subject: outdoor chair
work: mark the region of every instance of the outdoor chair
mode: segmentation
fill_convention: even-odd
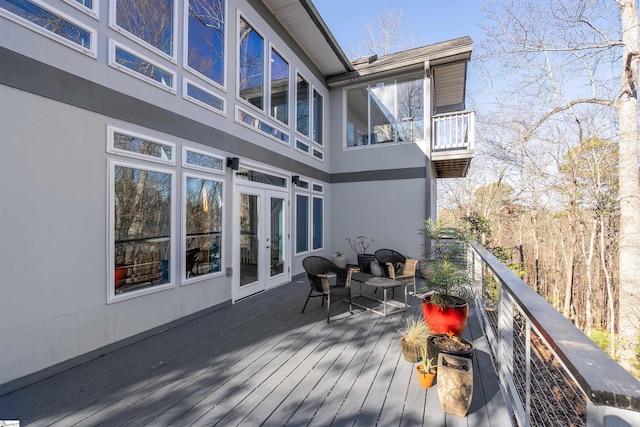
[[[415,296],[417,291],[416,280],[416,271],[418,260],[408,259],[403,255],[397,251],[390,249],[379,249],[374,253],[380,265],[384,276],[396,280],[406,283],[407,287],[413,286]]]
[[[311,289],[301,313],[304,313],[307,303],[311,297],[322,297],[322,305],[324,305],[324,300],[327,299],[327,324],[330,320],[330,309],[332,298],[339,297],[339,299],[333,302],[338,302],[347,299],[349,300],[349,312],[352,313],[351,294],[351,275],[354,269],[353,268],[345,269],[339,267],[329,260],[319,256],[308,256],[303,261],[303,266],[307,274]],[[328,276],[329,273],[334,273],[336,277],[335,285],[331,285]]]

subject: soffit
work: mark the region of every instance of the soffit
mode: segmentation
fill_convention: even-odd
[[[350,62],[331,33],[315,7],[310,0],[263,0],[263,3],[271,12],[314,63],[324,76],[343,74],[353,70]]]

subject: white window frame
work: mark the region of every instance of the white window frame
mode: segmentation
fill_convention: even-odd
[[[176,228],[176,174],[175,169],[138,161],[129,161],[117,159],[108,159],[107,180],[109,186],[108,205],[108,211],[109,219],[108,223],[107,252],[107,267],[108,281],[107,304],[110,304],[174,288],[176,283],[171,279],[175,279]],[[115,192],[114,183],[115,175],[114,171],[116,166],[140,169],[167,174],[171,175],[171,210],[169,272],[170,271],[169,282],[165,284],[157,285],[116,295],[115,290],[115,277],[114,273],[115,259],[115,235],[114,231],[115,217]]]
[[[312,105],[312,88],[313,86],[308,78],[297,67],[294,74],[293,85],[294,89],[294,101],[295,105],[294,112],[294,124],[295,134],[303,140],[310,141],[312,132],[311,131],[312,125],[311,121]],[[298,131],[298,122],[297,124],[298,116],[297,110],[298,108],[298,94],[297,79],[298,75],[307,82],[308,86],[308,130],[309,134],[306,135]]]
[[[170,0],[173,2],[172,31],[172,54],[170,55],[147,42],[139,38],[125,29],[119,26],[116,21],[117,11],[116,12],[117,0],[109,0],[109,27],[121,34],[128,39],[161,57],[177,65],[177,61],[178,19],[178,5],[176,0]],[[132,53],[144,59],[146,59],[143,53],[131,47],[120,46]],[[156,65],[154,62],[149,60],[150,63]]]
[[[207,174],[189,171],[182,172],[182,192],[181,203],[182,225],[181,234],[182,244],[180,278],[181,286],[188,285],[217,277],[225,275],[224,252],[225,216],[224,206],[221,208],[222,212],[221,237],[220,260],[220,272],[212,272],[188,278],[186,276],[186,264],[183,257],[187,247],[187,230],[186,197],[187,191],[186,187],[188,178],[193,178],[214,181],[222,184],[222,195],[224,199],[226,189],[223,178],[218,175],[207,173]],[[189,148],[188,150],[205,154],[210,155],[210,154]],[[194,167],[194,165],[189,165],[189,167]]]
[[[213,154],[207,151],[201,150],[186,146],[182,146],[182,166],[185,168],[191,169],[210,174],[225,175],[226,159],[225,157]],[[191,152],[207,156],[218,159],[222,161],[222,169],[209,168],[189,163],[187,163],[187,152]]]
[[[75,0],[62,0],[65,2],[75,8],[83,12],[94,19],[99,20],[99,0],[92,0],[92,8],[88,8],[79,2]]]
[[[298,231],[297,226],[298,222],[297,217],[298,209],[298,195],[307,196],[307,210],[308,214],[307,223],[307,236],[308,246],[306,251],[295,252],[296,256],[320,251],[324,250],[326,241],[325,236],[326,226],[326,199],[324,193],[324,185],[304,178],[300,178],[300,184],[294,186],[294,198],[295,202],[294,211],[294,221],[295,226],[294,235],[294,251],[297,251],[297,239]],[[313,203],[314,199],[322,199],[322,238],[322,247],[313,249],[313,224],[314,218]],[[314,186],[319,186],[321,190],[314,189]]]
[[[291,142],[291,135],[287,132],[281,129],[277,126],[273,124],[268,122],[264,119],[260,117],[256,117],[256,114],[248,111],[236,105],[236,112],[234,116],[235,121],[239,124],[260,134],[282,144],[286,146],[290,146]],[[238,115],[240,111],[249,116],[262,123],[264,123],[279,131],[284,135],[288,136],[288,141],[285,141],[269,133],[263,131],[258,127],[253,126],[239,119]]]
[[[324,134],[325,112],[325,97],[317,87],[314,84],[311,88],[310,103],[311,107],[310,116],[310,134],[309,138],[312,143],[320,147],[324,147],[324,141],[325,137]],[[322,136],[320,142],[316,141],[314,137],[315,125],[315,117],[316,113],[314,95],[316,92],[322,100],[322,107],[321,111],[322,119],[322,130],[321,128]]]
[[[225,98],[214,93],[201,85],[194,82],[190,80],[185,77],[182,78],[183,84],[183,89],[182,93],[184,99],[189,101],[201,107],[209,110],[213,112],[222,116],[226,117],[226,112],[227,102]],[[188,94],[188,85],[192,85],[207,93],[212,96],[221,100],[222,102],[222,110],[217,109],[203,101],[193,97]]]
[[[268,103],[266,89],[268,84],[267,80],[268,73],[267,66],[269,59],[269,52],[267,40],[263,33],[259,31],[255,25],[238,9],[236,21],[236,33],[234,38],[236,46],[236,71],[235,75],[236,83],[236,99],[243,104],[264,116],[269,116],[265,113]],[[251,26],[256,33],[263,39],[263,82],[262,86],[263,106],[263,110],[257,107],[240,96],[240,44],[239,35],[240,21],[241,19]]]
[[[176,94],[176,83],[177,77],[176,72],[161,65],[138,52],[137,51],[115,41],[110,39],[109,42],[109,66],[110,66],[133,77],[141,80],[156,87],[160,88],[172,94]],[[172,86],[167,86],[149,77],[135,71],[116,62],[116,49],[119,48],[124,50],[153,65],[172,75]]]
[[[291,85],[291,63],[272,42],[269,42],[268,62],[269,66],[268,75],[267,93],[269,93],[267,107],[268,105],[268,117],[280,125],[290,129],[291,115],[290,101]],[[281,121],[271,114],[271,85],[272,81],[271,52],[275,52],[279,56],[287,63],[289,68],[287,77],[288,81],[287,88],[287,115],[288,123],[281,122]]]
[[[39,7],[48,11],[53,14],[86,31],[90,34],[90,48],[83,47],[75,43],[64,37],[54,33],[28,20],[16,15],[5,9],[0,7],[0,15],[14,22],[65,46],[91,57],[97,60],[97,31],[81,23],[77,20],[40,0],[28,0]]]
[[[315,146],[312,146],[312,148],[311,157],[317,161],[323,162],[324,163],[325,162],[324,151],[322,150],[317,149]]]
[[[295,139],[294,148],[301,153],[305,154],[303,155],[311,156],[311,147],[309,143],[300,139],[296,137]],[[303,145],[307,147],[307,150],[303,150],[297,145],[299,144]]]
[[[227,84],[228,54],[227,44],[228,38],[228,0],[224,0],[224,19],[225,17],[223,36],[223,45],[224,49],[223,58],[224,63],[223,72],[223,83],[221,84],[211,79],[188,65],[189,46],[188,43],[189,28],[188,24],[189,18],[189,0],[183,0],[183,7],[183,68],[199,78],[224,92],[227,90]]]
[[[294,223],[295,227],[294,234],[294,253],[296,256],[306,254],[311,252],[312,242],[310,238],[311,233],[310,226],[310,221],[312,216],[311,207],[311,194],[303,189],[297,189],[300,187],[295,187],[296,189],[294,192]],[[297,246],[298,226],[298,196],[303,196],[307,197],[307,241],[307,247],[305,250],[299,251]]]
[[[173,143],[128,130],[116,127],[111,125],[107,125],[107,152],[123,156],[159,163],[170,165],[176,165],[176,145]],[[171,147],[171,152],[172,154],[170,159],[164,159],[156,157],[121,149],[114,147],[114,135],[116,132],[128,135],[133,137],[143,139],[155,143]]]
[[[325,218],[326,214],[325,205],[325,200],[324,195],[321,195],[312,191],[310,195],[310,213],[311,211],[310,220],[310,225],[309,229],[310,233],[310,241],[311,251],[320,251],[324,250],[325,246]],[[322,234],[320,237],[322,242],[320,248],[314,248],[314,218],[315,214],[314,207],[314,202],[315,198],[322,201]]]

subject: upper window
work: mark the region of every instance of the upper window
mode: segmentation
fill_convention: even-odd
[[[309,136],[309,84],[300,74],[296,74],[296,130],[300,133],[306,136]]]
[[[184,3],[188,6],[187,37],[187,46],[185,50],[185,62],[186,66],[217,85],[224,86],[225,66],[225,0],[189,0]]]
[[[115,22],[116,28],[122,29],[132,36],[135,41],[142,42],[146,47],[150,47],[155,51],[169,58],[174,58],[174,28],[175,22],[174,0],[115,0]]]
[[[261,110],[264,110],[264,39],[254,28],[241,17],[239,23],[239,64],[238,71],[239,85],[239,97]]]
[[[270,81],[271,85],[270,89],[271,95],[270,102],[271,116],[286,125],[288,125],[289,115],[288,107],[289,89],[289,64],[280,54],[271,48],[270,73]]]
[[[174,72],[164,68],[152,61],[139,54],[135,54],[112,40],[109,40],[109,65],[135,77],[168,91],[175,93],[175,74]]]
[[[171,164],[175,164],[175,154],[174,156],[175,145],[171,143],[153,139],[145,136],[139,135],[129,131],[125,131],[109,126],[108,129],[108,144],[107,151],[118,154]]]
[[[364,87],[351,88],[347,92],[347,146],[351,147],[387,143],[413,141],[424,139],[424,79],[402,79],[380,82]]]
[[[38,0],[0,0],[0,15],[49,37],[68,46],[85,53],[95,56],[96,48],[95,36],[95,31],[87,29],[80,24],[62,14],[51,7],[42,3]]]
[[[323,145],[323,98],[314,88],[313,93],[313,141],[319,144],[319,145]]]

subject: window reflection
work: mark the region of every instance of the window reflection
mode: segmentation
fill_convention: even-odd
[[[116,24],[134,36],[145,42],[169,56],[173,56],[173,12],[174,4],[173,0],[116,0]]]
[[[158,83],[164,87],[173,88],[173,75],[169,72],[119,47],[115,47],[115,62],[124,67]]]
[[[171,249],[170,245],[171,231],[171,174],[143,169],[115,165],[114,170],[114,226],[115,294],[121,294],[170,282],[169,262]]]
[[[239,91],[240,97],[256,107],[262,110],[264,102],[264,40],[245,20],[241,18],[239,28],[239,45],[240,49],[239,56]]]
[[[288,97],[289,75],[289,65],[276,51],[272,50],[271,53],[271,116],[283,123],[288,125]]]
[[[216,83],[224,86],[224,50],[225,0],[188,0],[188,50],[187,65],[199,73]]]
[[[298,74],[297,76],[296,91],[296,130],[304,135],[309,136],[309,84],[303,77]]]
[[[313,141],[323,146],[323,98],[314,88],[313,95]]]

